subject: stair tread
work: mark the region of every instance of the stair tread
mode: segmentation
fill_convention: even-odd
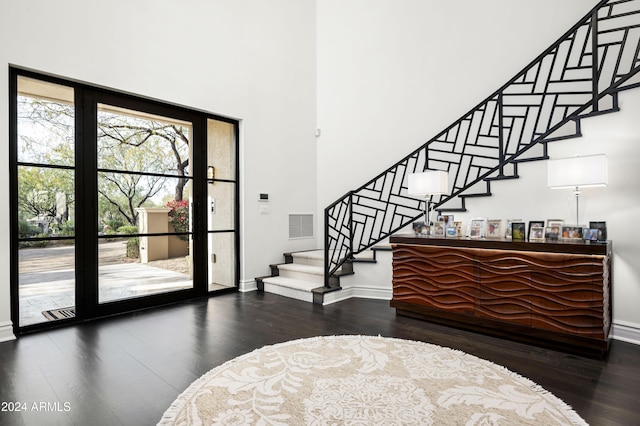
[[[319,287],[318,283],[296,279],[284,277],[277,276],[273,277],[264,278],[262,282],[270,284],[294,289],[298,290],[311,292],[315,288]]]
[[[481,193],[461,194],[458,196],[465,198],[472,198],[476,197],[476,198],[492,196],[492,193],[488,192],[484,192],[486,193]]]
[[[488,177],[484,179],[487,181],[494,181],[505,180],[518,179],[519,177],[519,175],[499,175],[501,176]]]

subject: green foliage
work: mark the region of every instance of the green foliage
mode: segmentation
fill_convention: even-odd
[[[124,225],[117,228],[117,233],[120,234],[135,234],[139,232],[138,226],[132,225]]]
[[[19,238],[24,238],[32,236],[38,233],[40,229],[40,228],[29,223],[28,221],[24,220],[19,220],[18,225],[18,234]]]
[[[126,251],[126,256],[129,258],[136,259],[140,257],[139,238],[137,237],[132,237],[127,240]]]
[[[117,230],[121,227],[125,225],[125,222],[120,217],[111,219],[105,221],[106,225],[113,230]]]
[[[74,185],[73,172],[69,170],[55,169],[43,167],[21,166],[18,169],[18,208],[20,217],[57,218],[66,215],[74,202]]]
[[[74,236],[75,234],[75,225],[74,221],[70,220],[62,223],[59,227],[59,235],[62,236]]]

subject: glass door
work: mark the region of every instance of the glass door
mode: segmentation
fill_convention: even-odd
[[[104,303],[193,288],[192,199],[192,182],[191,167],[193,126],[190,122],[101,103],[97,105],[97,164],[98,302]]]
[[[75,246],[75,127],[74,88],[20,76],[17,78],[16,139],[14,158],[16,158],[17,206],[13,206],[14,223],[17,223],[17,287],[19,316],[17,321],[20,327],[75,318]]]

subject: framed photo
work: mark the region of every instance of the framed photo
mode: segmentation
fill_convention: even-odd
[[[598,241],[598,237],[599,231],[597,228],[585,228],[583,231],[583,239],[586,241]]]
[[[589,222],[589,229],[597,229],[598,231],[598,236],[597,241],[606,241],[607,239],[607,235],[606,222]]]
[[[512,223],[516,222],[520,222],[523,220],[519,219],[508,219],[506,225],[505,239],[512,239]]]
[[[511,225],[511,230],[512,238],[511,236],[512,241],[525,241],[526,237],[526,224],[523,222],[512,222]]]
[[[448,226],[446,231],[447,235],[447,237],[451,237],[460,238],[463,236],[462,229],[462,222],[460,221],[452,221],[454,222],[450,222]]]
[[[557,227],[561,229],[564,223],[565,222],[561,219],[547,219],[547,227]]]
[[[547,219],[547,222],[545,232],[545,240],[559,240],[561,237],[562,228],[564,221],[561,219]]]
[[[438,237],[444,238],[445,236],[445,230],[446,224],[445,226],[445,221],[441,219],[441,220],[436,221],[433,226],[433,236]]]
[[[429,235],[430,227],[425,224],[425,222],[415,222],[411,225],[413,226],[413,230],[416,236],[425,236]]]
[[[547,226],[545,229],[545,239],[554,241],[559,239],[560,238],[561,230],[561,226]]]
[[[542,226],[531,226],[529,232],[529,241],[535,241],[540,242],[545,241],[545,228]]]
[[[485,231],[485,226],[486,220],[482,218],[475,218],[477,219],[472,219],[471,222],[469,232],[469,236],[472,238],[480,238],[484,235]]]
[[[487,221],[486,238],[495,239],[499,239],[503,238],[502,227],[502,219],[491,219]]]
[[[564,225],[562,228],[562,239],[565,240],[574,240],[572,241],[582,240],[583,226],[575,225]]]
[[[453,224],[454,220],[454,216],[452,215],[438,215],[437,220],[438,221],[443,221],[445,225],[445,229]]]
[[[528,240],[531,241],[532,239],[532,232],[533,228],[544,228],[545,224],[544,221],[538,221],[529,221],[528,234]]]

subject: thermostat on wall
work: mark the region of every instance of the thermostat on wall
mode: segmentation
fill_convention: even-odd
[[[269,201],[269,195],[265,193],[260,193],[258,199],[258,201],[260,201],[264,202]]]

